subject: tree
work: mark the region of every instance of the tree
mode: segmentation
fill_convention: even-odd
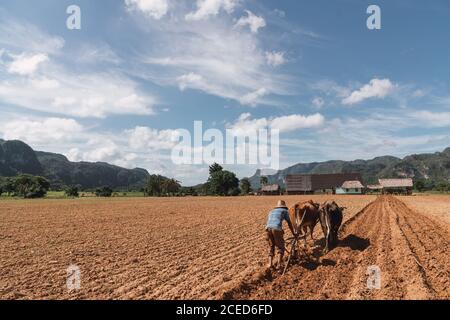
[[[414,187],[417,191],[421,192],[425,190],[425,184],[423,180],[417,180],[416,182],[415,180]]]
[[[446,182],[442,182],[440,183],[436,186],[436,190],[440,192],[446,192],[450,190],[450,185]]]
[[[7,193],[9,195],[13,193],[14,191],[14,179],[12,178],[5,178],[3,182],[3,192]]]
[[[79,191],[78,187],[74,186],[70,186],[65,189],[65,195],[68,197],[79,197]]]
[[[250,180],[247,178],[245,178],[241,180],[240,185],[240,189],[242,190],[242,194],[247,195],[252,191]]]
[[[227,171],[222,170],[222,171],[213,172],[208,179],[209,193],[213,195],[219,195],[224,196],[229,195],[233,189],[238,189],[239,185],[239,181],[234,173]]]
[[[261,176],[260,178],[260,182],[261,186],[264,186],[268,184],[268,178],[265,176]]]
[[[163,191],[163,187],[164,177],[163,177],[159,175],[151,175],[147,181],[147,185],[145,189],[145,194],[148,196],[157,196],[157,197],[161,196]]]
[[[97,188],[95,192],[95,193],[97,197],[111,197],[113,192],[113,190],[108,186],[103,186],[105,187]]]
[[[178,194],[181,188],[180,182],[174,179],[164,179],[162,182],[162,190],[164,194],[173,195]]]
[[[211,175],[217,172],[223,171],[223,167],[216,163],[215,163],[209,167],[209,174]]]
[[[26,198],[41,198],[45,196],[50,187],[50,184],[48,180],[44,178],[39,176],[25,175],[20,175],[15,178],[13,183],[14,189],[14,193],[19,196]]]

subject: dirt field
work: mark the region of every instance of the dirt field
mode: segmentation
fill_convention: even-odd
[[[319,202],[331,199],[348,208],[345,213],[340,246],[321,258],[319,254],[320,248],[311,251],[308,257],[292,266],[286,275],[264,272],[267,251],[263,232],[268,210],[276,203],[278,197],[154,199],[109,199],[10,201],[0,201],[0,299],[9,299],[236,299],[382,299],[439,298],[446,299],[450,297],[449,225],[445,213],[450,214],[450,201],[437,199],[443,214],[435,214],[433,208],[425,210],[431,198],[401,198],[408,206],[396,198],[368,196],[292,196],[283,198],[290,204],[311,198]],[[69,293],[66,286],[66,268],[74,263],[81,269],[81,290]],[[371,291],[366,290],[367,266],[378,265],[382,273],[382,289]],[[316,238],[321,240],[322,236],[319,226],[316,230]]]

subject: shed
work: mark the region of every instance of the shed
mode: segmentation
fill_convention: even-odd
[[[281,189],[279,185],[277,184],[271,184],[273,185],[268,185],[262,186],[261,191],[260,191],[262,195],[280,195],[281,191]]]
[[[364,192],[364,187],[362,183],[358,180],[354,180],[352,181],[345,181],[342,185],[342,186],[336,189],[336,194],[363,194]]]

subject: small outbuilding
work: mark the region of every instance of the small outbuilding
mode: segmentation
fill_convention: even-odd
[[[345,181],[342,185],[342,186],[337,188],[336,190],[336,194],[343,195],[343,194],[354,195],[364,194],[364,190],[365,190],[364,186],[360,181],[356,180],[354,181]]]
[[[367,191],[371,193],[380,194],[382,193],[383,187],[381,185],[377,184],[378,185],[367,185]]]
[[[411,195],[413,190],[413,180],[409,178],[407,179],[379,179],[379,182],[383,189],[383,194],[396,194]]]
[[[281,193],[281,187],[277,184],[273,184],[271,185],[266,185],[262,186],[261,191],[260,189],[260,194],[265,195],[280,195]]]

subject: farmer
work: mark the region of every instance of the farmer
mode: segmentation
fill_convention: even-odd
[[[284,254],[285,250],[284,233],[282,224],[285,219],[290,229],[295,238],[297,235],[290,220],[287,207],[285,201],[280,200],[275,208],[270,212],[268,216],[268,220],[266,228],[266,233],[267,239],[269,246],[269,263],[268,268],[273,268],[273,259],[275,252],[275,247],[277,247],[279,255],[278,268],[282,268],[282,261]]]

